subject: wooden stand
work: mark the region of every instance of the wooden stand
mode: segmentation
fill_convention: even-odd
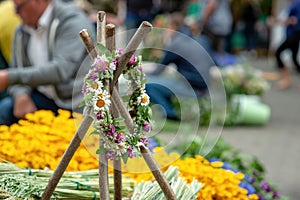
[[[132,135],[134,125],[130,115],[123,102],[119,94],[117,86],[118,79],[131,57],[134,53],[139,45],[147,34],[151,31],[152,25],[148,22],[143,22],[138,29],[133,37],[128,44],[122,57],[119,59],[118,66],[115,72],[113,80],[109,83],[104,83],[109,90],[112,97],[112,101],[111,112],[113,117],[123,117],[127,128]],[[41,199],[46,200],[50,199],[59,181],[66,169],[69,163],[80,144],[82,139],[85,135],[93,120],[89,115],[89,109],[63,156],[60,162],[49,181]],[[175,200],[176,197],[169,184],[159,167],[153,158],[148,148],[144,147],[140,147],[141,153],[147,164],[161,188],[165,196],[169,200]],[[104,11],[98,12],[97,27],[97,43],[104,45],[112,52],[115,48],[115,26],[111,24],[106,25],[106,15]],[[109,200],[108,177],[108,162],[104,154],[99,154],[99,178],[100,200]],[[114,161],[114,200],[122,200],[122,184],[121,161],[119,160]],[[99,53],[95,47],[89,33],[85,29],[80,32],[80,36],[91,58],[94,59]]]

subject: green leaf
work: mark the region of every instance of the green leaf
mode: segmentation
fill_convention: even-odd
[[[95,130],[91,132],[90,135],[98,135],[99,134],[97,130]]]
[[[101,154],[105,153],[105,149],[104,146],[100,146],[99,149],[96,150],[96,154]]]
[[[115,130],[121,133],[124,133],[126,128],[126,126],[119,126],[115,127],[117,129]]]
[[[110,57],[111,56],[111,52],[103,45],[99,43],[97,45],[100,53],[105,54],[105,55]]]
[[[125,165],[127,163],[128,159],[128,152],[127,152],[122,155],[122,159]]]
[[[123,122],[124,120],[124,119],[120,117],[118,118],[114,118],[114,122],[118,123],[119,122]]]
[[[142,83],[142,85],[147,83],[149,79],[147,78],[145,79],[143,79],[141,83]]]
[[[84,100],[82,101],[81,102],[78,107],[82,107],[85,106],[85,101]]]

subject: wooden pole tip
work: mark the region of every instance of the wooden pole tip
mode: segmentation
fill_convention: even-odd
[[[115,27],[115,25],[110,23],[106,25],[106,28],[109,29],[114,29]]]
[[[80,36],[87,37],[89,36],[88,30],[87,29],[83,29],[79,32]]]
[[[103,11],[99,11],[97,14],[98,19],[101,23],[102,22],[105,20],[106,13]]]
[[[143,21],[142,24],[142,26],[152,28],[152,24],[151,23],[147,21]]]

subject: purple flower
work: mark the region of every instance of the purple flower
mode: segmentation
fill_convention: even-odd
[[[94,81],[98,79],[97,75],[96,75],[95,71],[92,71],[90,72],[88,77],[90,78],[88,79],[94,80]]]
[[[128,149],[128,157],[131,158],[135,157],[135,153],[132,146],[129,146]]]
[[[138,65],[138,69],[141,73],[143,70],[143,69],[141,65],[139,67]]]
[[[263,180],[263,181],[260,182],[260,185],[266,192],[270,192],[271,190],[271,189],[267,182]]]
[[[111,151],[106,152],[106,158],[111,160],[115,160],[114,159],[116,156],[116,152],[109,150]]]
[[[130,66],[134,65],[136,63],[137,57],[134,55],[133,54],[128,63],[129,67]]]
[[[103,117],[101,112],[98,112],[96,116],[97,121],[98,120],[101,120]]]
[[[132,95],[134,92],[135,91],[131,88],[130,87],[127,91],[128,96],[129,95]]]
[[[116,67],[117,65],[117,59],[115,58],[113,58],[112,61],[113,62]]]
[[[262,194],[258,194],[259,200],[265,200],[264,196]]]
[[[81,92],[82,90],[82,94],[85,94],[83,95],[87,94],[87,91],[86,86],[87,85],[83,84],[82,88]]]
[[[124,54],[124,49],[120,48],[118,50],[117,48],[117,53],[120,55]]]
[[[114,125],[109,125],[109,130],[106,131],[106,134],[113,137],[115,133],[115,129]]]
[[[280,197],[280,193],[278,191],[274,191],[273,195],[273,199],[281,198]]]
[[[125,138],[123,134],[119,133],[118,132],[115,140],[116,143],[120,143],[123,142]]]
[[[145,132],[150,132],[151,128],[151,124],[147,121],[145,121],[143,125],[144,127],[143,128]]]
[[[148,144],[148,138],[147,137],[143,137],[139,139],[139,142],[143,143],[146,147]]]
[[[105,71],[107,66],[107,64],[101,60],[101,59],[97,57],[96,59],[95,57],[94,64],[93,62],[92,67],[94,67],[96,71],[101,73]]]

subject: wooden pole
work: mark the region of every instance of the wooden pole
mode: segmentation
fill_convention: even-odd
[[[121,160],[119,159],[113,161],[114,175],[114,199],[117,200],[121,200],[122,198],[122,177]],[[106,47],[109,49],[107,50],[113,51],[116,49],[115,38],[115,25],[111,24],[107,24],[105,30],[106,34],[105,39],[106,37]],[[111,107],[112,111],[112,114],[114,118],[116,118],[120,117],[120,115],[116,106],[113,102]],[[118,87],[116,82],[116,88],[118,91]]]
[[[115,72],[113,80],[111,83],[111,88],[113,91],[113,88],[118,80],[119,77],[123,71],[131,57],[134,53],[138,47],[139,45],[143,40],[146,35],[152,30],[152,26],[149,22],[145,21],[141,23],[141,24],[132,38],[129,42],[126,48],[124,53],[121,57],[118,62],[118,67]]]
[[[143,157],[152,173],[158,183],[164,194],[167,200],[175,200],[177,199],[169,183],[162,172],[152,156],[152,155],[148,148],[141,146],[140,149],[141,152]]]
[[[103,11],[99,11],[97,14],[97,42],[98,44],[102,44],[105,45],[106,43],[105,38],[106,40],[105,34],[106,18],[106,13]]]
[[[83,119],[83,120],[73,138],[57,167],[53,174],[49,180],[48,185],[47,185],[45,190],[42,195],[41,199],[44,200],[49,200],[51,197],[58,183],[66,169],[68,165],[74,154],[80,145],[82,139],[85,135],[91,124],[93,120],[89,115],[88,113]]]
[[[154,159],[151,154],[151,153],[148,148],[141,146],[140,149],[141,152],[143,157],[152,173],[156,180],[160,186],[165,196],[168,200],[175,200],[177,199],[170,185],[165,177]],[[118,105],[118,108],[121,115],[125,120],[126,127],[129,129],[133,128],[134,127],[133,122],[128,111],[125,107],[118,93],[119,92],[113,92],[113,99],[116,105]],[[129,133],[133,133],[133,129],[132,130],[132,132]]]
[[[99,153],[99,185],[100,199],[103,200],[109,200],[109,189],[108,170],[108,160],[105,153],[101,153],[100,155]],[[97,44],[101,44],[105,46],[106,46],[106,34],[105,30],[106,24],[106,13],[103,11],[99,11],[97,14]],[[109,91],[110,84],[108,80],[107,82],[103,83],[107,91]],[[102,142],[101,138],[99,136],[99,148],[103,145]],[[98,52],[99,55],[102,52]]]
[[[111,81],[109,89],[113,97],[112,103],[122,117],[125,118],[125,123],[129,131],[133,134],[133,122],[128,111],[125,107],[121,98],[118,93],[117,89],[114,89],[119,77],[133,54],[147,33],[151,31],[152,25],[148,22],[143,22],[129,43],[124,54],[119,61],[119,65],[116,71],[113,81]],[[50,179],[41,199],[46,200],[50,199],[59,181],[67,167],[71,159],[81,143],[81,140],[85,135],[93,120],[88,114],[84,118],[64,155],[57,168]],[[168,200],[176,200],[176,197],[169,184],[151,154],[148,148],[141,146],[140,150],[147,164]],[[101,182],[99,177],[100,196],[101,200],[109,199],[107,166],[107,160],[102,153],[99,159],[102,166],[99,166],[99,172],[101,174]],[[86,29],[85,29],[80,32],[81,37],[90,57],[93,59],[97,56],[97,52],[91,39]],[[98,16],[99,26],[103,26],[105,23],[105,13],[99,11]],[[97,35],[101,35],[104,33],[102,28],[98,27],[97,30]],[[102,40],[102,36],[97,36],[97,42],[103,42],[106,40]],[[116,163],[114,167],[120,170],[120,163]],[[114,197],[119,199],[121,194],[117,192]],[[120,183],[120,179],[115,181]]]

